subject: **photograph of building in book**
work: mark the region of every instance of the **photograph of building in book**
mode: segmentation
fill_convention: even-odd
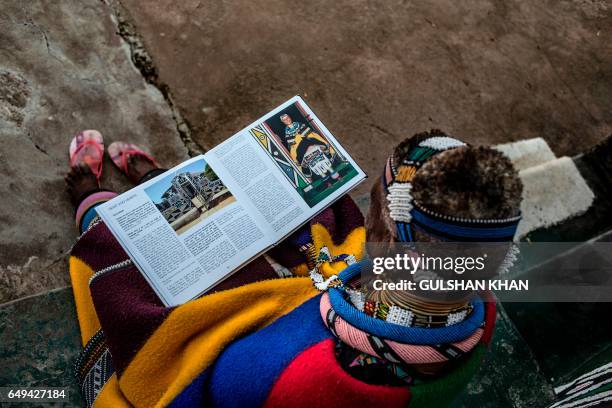
[[[314,118],[297,102],[275,114],[249,131],[280,169],[309,206],[313,207],[331,194],[358,174],[356,170],[325,134]]]
[[[205,160],[201,159],[168,175],[144,190],[166,220],[179,235],[196,225],[217,211],[236,201],[234,197]]]

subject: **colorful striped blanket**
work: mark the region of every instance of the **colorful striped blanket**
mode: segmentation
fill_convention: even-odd
[[[329,251],[330,261],[319,265],[319,271],[326,277],[337,274],[348,266],[344,261],[332,261],[341,255],[352,255],[358,260],[364,257],[365,230],[362,216],[354,202],[346,196],[316,217],[306,226],[269,252],[269,256],[292,272],[293,276],[281,278],[267,256],[258,258],[200,298],[173,308],[165,308],[105,225],[100,221],[82,235],[73,248],[70,259],[70,270],[84,350],[76,363],[76,373],[86,407],[177,407],[204,406],[227,407],[329,407],[358,406],[385,407],[445,405],[465,386],[480,361],[492,332],[495,315],[494,301],[487,303],[485,333],[467,361],[436,380],[408,387],[373,385],[362,382],[348,375],[337,362],[334,350],[335,338],[322,319],[320,309],[321,295],[308,275],[310,268],[302,247],[307,240],[315,252]]]

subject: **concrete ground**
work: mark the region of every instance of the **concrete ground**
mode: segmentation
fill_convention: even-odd
[[[107,144],[115,140],[129,139],[145,145],[167,166],[189,157],[178,132],[173,112],[159,89],[147,83],[131,61],[129,45],[116,33],[117,25],[108,6],[96,0],[54,2],[7,0],[0,7],[0,289],[0,303],[22,296],[69,284],[66,257],[77,234],[73,221],[74,211],[66,194],[63,178],[68,162],[68,142],[78,130],[93,128],[102,131]],[[128,185],[106,161],[104,185],[122,190]]]
[[[206,149],[212,147],[292,95],[301,94],[370,175],[377,175],[391,147],[409,135],[435,126],[474,143],[496,143],[540,136],[547,140],[557,155],[574,155],[612,132],[610,101],[612,90],[612,4],[604,0],[514,0],[506,1],[484,0],[456,1],[356,0],[291,2],[278,0],[233,1],[171,0],[154,1],[122,0],[124,20],[130,21],[151,54],[159,75],[158,80],[171,90],[176,104],[190,125],[193,138]]]
[[[68,140],[80,129],[95,128],[104,133],[107,143],[125,138],[144,145],[166,165],[172,165],[193,154],[212,147],[294,94],[301,94],[369,174],[376,177],[391,146],[413,133],[436,127],[475,143],[497,143],[540,136],[547,140],[557,155],[576,155],[612,132],[612,5],[603,0],[495,1],[491,0],[418,2],[391,0],[361,0],[292,2],[275,0],[224,1],[60,0],[53,2],[4,0],[0,9],[0,281],[0,303],[68,284],[66,256],[76,235],[72,210],[61,179],[67,167]],[[104,181],[107,186],[121,190],[128,187],[107,160]],[[358,195],[369,190],[369,183],[359,188]]]

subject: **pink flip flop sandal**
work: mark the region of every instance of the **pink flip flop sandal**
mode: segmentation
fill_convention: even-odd
[[[133,144],[119,141],[110,144],[107,150],[112,161],[118,168],[122,172],[129,177],[128,160],[130,156],[143,156],[152,163],[155,167],[159,167],[159,166],[154,158],[139,147]]]
[[[71,141],[69,148],[70,166],[75,167],[85,163],[89,167],[99,183],[102,175],[104,150],[104,144],[102,134],[95,130],[84,130],[77,134]]]

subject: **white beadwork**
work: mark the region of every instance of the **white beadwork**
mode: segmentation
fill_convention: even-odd
[[[351,302],[358,310],[363,311],[365,306],[365,294],[362,292],[358,290],[347,290]]]
[[[324,246],[319,250],[319,254],[318,259],[321,260],[325,259],[324,256],[326,256],[328,261],[329,260],[333,257],[332,256],[328,247],[326,246]]]
[[[411,311],[405,310],[394,305],[389,307],[389,310],[386,319],[387,322],[404,326],[409,327],[411,326],[413,321],[414,315]]]
[[[503,219],[470,219],[450,216],[441,214],[430,210],[422,206],[422,205],[415,201],[414,204],[419,210],[427,214],[450,221],[469,223],[485,223],[489,224],[494,223],[501,223],[516,222],[521,219],[521,215],[516,216]]]
[[[435,136],[437,137],[432,137],[425,140],[419,143],[419,147],[427,147],[440,151],[467,145],[465,143],[458,140],[450,137],[440,136]]]
[[[517,260],[520,252],[519,248],[516,245],[512,244],[509,249],[506,255],[502,261],[498,270],[498,275],[503,275],[507,273],[513,266]]]
[[[347,265],[351,265],[357,262],[356,257],[352,254],[348,256],[344,259],[344,261]]]
[[[309,273],[310,277],[312,280],[316,288],[321,291],[326,291],[331,284],[338,280],[338,275],[333,275],[326,279],[324,277],[321,273],[318,272],[317,268],[313,268]]]
[[[410,183],[394,183],[388,188],[389,192],[387,196],[388,203],[389,201],[388,207],[390,211],[390,215],[393,220],[397,222],[404,222],[409,223],[412,219],[410,212],[413,209],[411,192],[412,186]]]
[[[447,318],[446,326],[449,326],[458,323],[462,322],[466,318],[467,314],[467,310],[463,310],[455,313],[450,313]]]

